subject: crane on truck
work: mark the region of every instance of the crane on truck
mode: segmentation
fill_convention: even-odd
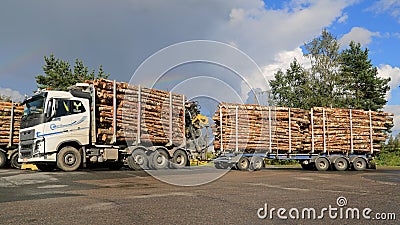
[[[143,124],[146,119],[142,110],[146,109],[154,99],[145,100],[143,96],[157,91],[152,89],[145,89],[140,87],[132,87],[113,81],[104,81],[101,86],[110,90],[112,118],[105,117],[100,119],[112,120],[111,125],[101,131],[112,133],[112,139],[108,142],[101,139],[99,118],[102,113],[97,103],[101,100],[108,101],[109,94],[103,99],[99,99],[103,90],[91,83],[79,83],[69,88],[69,91],[63,91],[43,90],[26,99],[23,103],[25,108],[21,123],[19,149],[19,163],[33,163],[41,170],[47,171],[57,168],[66,171],[73,171],[82,166],[86,167],[90,164],[107,163],[110,168],[117,168],[123,165],[127,165],[133,169],[142,169],[146,168],[161,169],[169,167],[179,168],[189,166],[189,160],[205,155],[206,147],[201,135],[201,130],[204,126],[204,117],[198,116],[200,112],[196,102],[184,101],[182,108],[184,129],[181,129],[183,139],[182,143],[176,144],[172,141],[174,135],[173,112],[175,97],[171,94],[167,97],[169,113],[163,116],[168,116],[169,124],[167,131],[169,140],[166,144],[150,145],[143,140],[145,128]],[[138,122],[135,127],[137,135],[136,140],[130,143],[116,140],[117,126],[122,123],[118,117],[119,108],[118,101],[118,85],[127,87],[124,91],[131,91],[137,99],[131,103],[135,105],[135,118]],[[160,114],[159,121],[163,118]],[[122,141],[128,137],[122,137]],[[152,112],[153,115],[158,112]]]

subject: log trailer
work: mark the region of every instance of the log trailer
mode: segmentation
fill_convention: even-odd
[[[23,102],[25,108],[21,123],[19,150],[19,163],[34,163],[40,170],[45,171],[53,170],[57,167],[64,171],[74,171],[81,167],[85,167],[94,164],[106,163],[108,167],[117,169],[124,165],[128,165],[131,169],[161,169],[169,167],[178,168],[188,166],[191,159],[205,157],[206,146],[200,131],[207,122],[199,113],[197,102],[186,101],[184,96],[180,99],[179,118],[173,118],[172,117],[176,111],[175,101],[176,96],[166,92],[165,108],[168,112],[164,113],[156,111],[147,111],[150,103],[155,102],[149,97],[146,102],[143,98],[157,90],[141,88],[137,86],[119,90],[117,86],[121,84],[114,81],[105,81],[101,84],[107,89],[107,99],[98,99],[106,91],[91,83],[78,83],[66,91],[43,90],[37,93]],[[151,115],[158,115],[158,120],[168,121],[166,125],[162,127],[166,134],[161,137],[155,137],[167,141],[155,145],[147,141],[145,132],[150,130],[151,126],[159,126],[157,121],[142,127]],[[125,103],[117,97],[121,96],[119,91],[130,92],[133,100]],[[136,125],[124,124],[120,117],[120,113],[125,113],[127,118],[137,121]],[[127,137],[117,131],[121,126],[128,130],[133,141],[129,142]],[[135,112],[130,112],[128,107],[124,109],[118,108],[122,103],[129,104],[135,108]],[[105,105],[102,112],[97,104],[101,101],[110,103],[110,110]],[[178,119],[177,125],[185,126],[177,128],[174,121]],[[107,120],[111,121],[108,127],[104,125]],[[176,143],[176,135],[182,143]],[[102,126],[99,122],[104,121]]]
[[[19,124],[20,116],[15,114],[20,113],[21,107],[19,107],[12,101],[10,102],[0,102],[0,117],[1,117],[0,121],[1,125],[0,146],[0,169],[8,165],[14,168],[20,168],[21,164],[18,161],[18,136]]]
[[[389,113],[359,110],[316,107],[309,111],[285,107],[273,107],[225,103],[220,105],[213,118],[216,123],[214,146],[219,155],[214,161],[214,165],[218,169],[236,168],[240,170],[258,170],[264,167],[265,159],[286,160],[297,160],[301,165],[303,169],[323,171],[330,169],[341,171],[352,169],[359,171],[367,169],[377,169],[372,159],[379,153],[382,143],[387,137],[387,130],[393,126],[393,115]]]

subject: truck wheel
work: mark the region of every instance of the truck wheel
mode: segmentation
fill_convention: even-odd
[[[0,151],[0,168],[3,168],[5,165],[7,161],[7,160],[6,156],[4,152]]]
[[[18,151],[16,151],[11,155],[10,160],[10,162],[12,167],[18,169],[20,169],[22,165],[23,164],[18,162],[18,158],[19,156]]]
[[[244,170],[248,170],[250,165],[249,159],[246,157],[242,157],[242,159],[241,157],[237,163],[237,165],[238,169],[244,171]]]
[[[353,165],[354,170],[358,171],[362,171],[366,169],[367,165],[366,161],[365,160],[365,159],[359,157],[355,159],[354,158]]]
[[[178,149],[173,153],[172,162],[172,167],[178,169],[183,168],[188,165],[189,162],[188,157],[185,151],[180,149]]]
[[[131,169],[136,170],[140,170],[145,169],[148,165],[148,157],[143,149],[136,149],[132,152],[131,156],[128,157],[128,165]]]
[[[338,157],[334,163],[334,166],[337,171],[344,171],[348,169],[348,162],[345,158],[341,157],[339,159]]]
[[[254,170],[261,170],[264,166],[264,162],[263,158],[259,157],[252,157],[250,161],[251,163],[251,169]]]
[[[151,153],[150,158],[150,162],[151,168],[156,169],[163,169],[168,168],[169,162],[169,155],[166,151],[162,149],[159,149]]]
[[[329,162],[326,158],[322,157],[318,157],[320,158],[317,158],[315,162],[315,166],[318,171],[325,171],[329,169]]]
[[[75,148],[71,146],[66,146],[61,149],[57,155],[57,167],[62,170],[68,172],[77,170],[80,167],[82,159],[80,152]]]

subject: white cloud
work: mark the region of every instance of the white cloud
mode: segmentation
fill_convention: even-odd
[[[348,14],[346,13],[342,15],[338,20],[339,23],[345,23],[346,22],[348,18]]]
[[[398,88],[400,85],[400,68],[396,67],[392,67],[391,65],[386,65],[379,65],[378,70],[378,76],[385,78],[391,78],[391,80],[389,84],[391,89],[391,90],[387,95],[387,99],[388,101],[391,97],[391,91]]]
[[[381,36],[379,32],[372,32],[367,29],[360,27],[353,27],[349,33],[345,34],[339,39],[339,43],[340,43],[342,47],[344,47],[348,46],[351,41],[353,41],[359,43],[363,46],[365,46],[371,43],[373,37],[379,37]]]
[[[311,63],[309,59],[308,58],[303,56],[302,48],[298,47],[291,51],[284,51],[280,52],[274,57],[274,61],[270,64],[262,68],[264,75],[267,80],[273,79],[274,78],[274,74],[280,69],[285,70],[289,67],[291,62],[295,59],[306,68],[310,68],[311,67]]]
[[[394,115],[393,119],[394,121],[394,128],[393,126],[392,130],[394,133],[400,131],[400,105],[386,105],[383,110],[386,112],[393,113]]]
[[[0,86],[0,96],[6,97],[10,97],[12,100],[20,102],[20,101],[24,100],[24,96],[22,94],[15,90],[13,90],[9,88],[1,88]]]
[[[378,0],[380,1],[376,1],[372,6],[367,9],[367,11],[370,11],[381,14],[382,13],[388,13],[400,23],[400,0]]]

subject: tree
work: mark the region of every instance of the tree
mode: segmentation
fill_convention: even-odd
[[[45,65],[42,67],[45,75],[38,75],[34,78],[36,78],[37,85],[39,89],[48,88],[55,90],[65,90],[76,83],[83,82],[86,80],[91,80],[99,78],[108,78],[110,74],[105,74],[103,70],[102,65],[100,65],[97,73],[97,75],[93,69],[89,74],[89,69],[85,66],[81,60],[77,59],[72,70],[69,63],[61,59],[56,59],[52,53],[49,57],[44,56],[45,61]]]
[[[308,97],[312,94],[308,72],[294,59],[289,68],[284,72],[280,69],[275,75],[275,80],[271,80],[270,83],[271,88],[274,102],[279,106],[283,106],[301,108],[309,108],[312,104],[312,99]]]
[[[344,86],[346,91],[343,96],[344,104],[359,109],[370,110],[376,111],[383,108],[386,103],[385,95],[390,88],[388,84],[390,82],[390,78],[385,79],[378,77],[378,73],[376,67],[373,67],[371,60],[368,59],[368,48],[362,50],[360,43],[351,42],[348,49],[343,50],[341,54],[341,72],[340,74],[342,78],[341,85]]]
[[[314,96],[318,96],[318,102],[314,101],[317,105],[315,106],[329,106],[338,107],[338,99],[342,88],[338,86],[339,72],[339,50],[340,46],[336,38],[330,33],[325,29],[322,32],[321,36],[315,38],[311,41],[305,44],[305,48],[307,53],[305,54],[311,61],[310,80],[312,80],[313,85],[315,93]]]
[[[383,108],[386,103],[385,95],[390,88],[388,84],[390,79],[379,78],[376,67],[373,67],[371,61],[368,56],[368,49],[361,50],[361,45],[351,42],[348,49],[339,51],[340,47],[335,37],[327,31],[323,30],[321,36],[316,38],[305,44],[306,55],[311,61],[311,69],[306,69],[298,63],[296,59],[292,62],[289,69],[284,72],[280,69],[275,75],[275,79],[270,81],[272,97],[276,105],[283,106],[296,107],[306,109],[313,107],[322,106],[342,108],[352,107],[352,108],[377,111]]]

